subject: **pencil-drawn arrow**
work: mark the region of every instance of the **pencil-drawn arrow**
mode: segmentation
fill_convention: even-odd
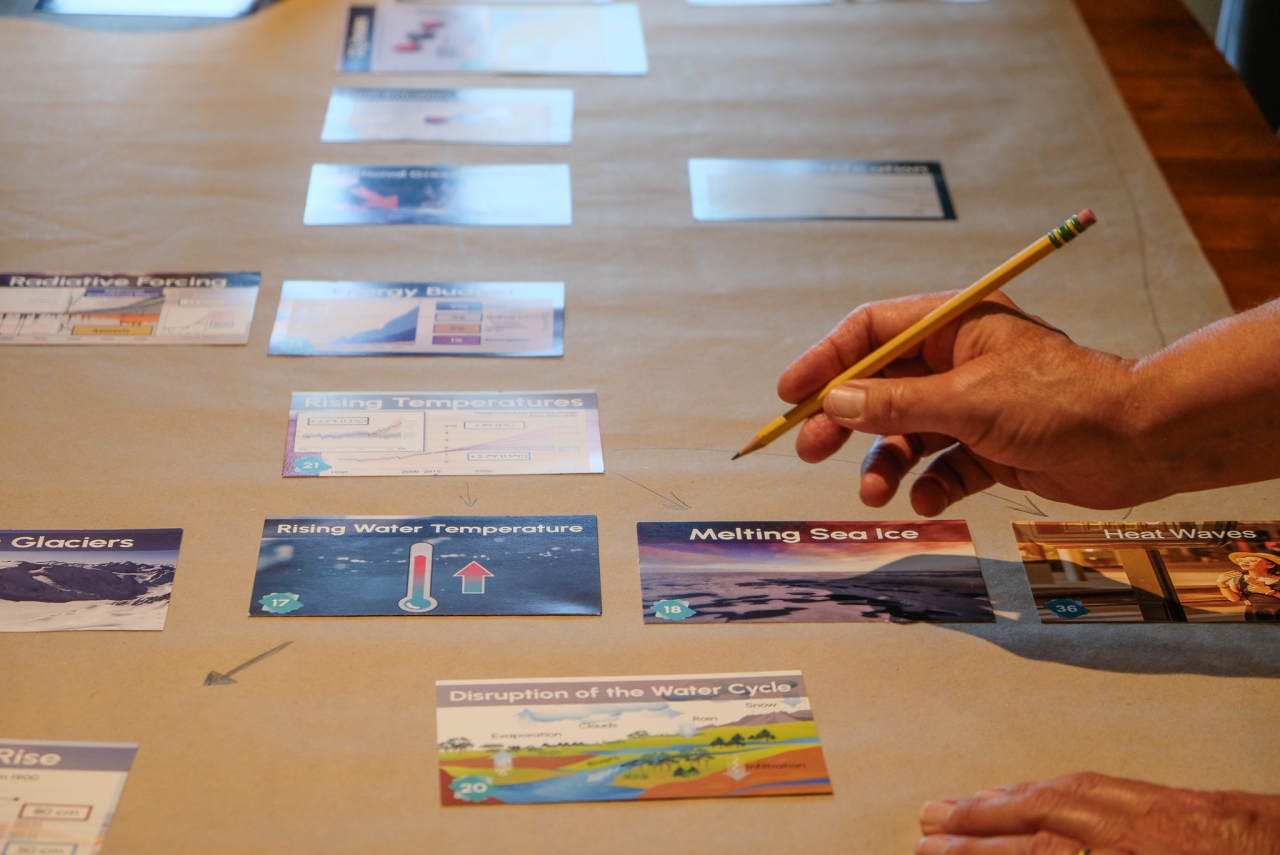
[[[225,673],[210,671],[204,681],[204,686],[233,684],[237,681],[232,679],[232,675],[249,667],[266,658],[271,656],[288,646],[292,643],[287,641],[247,661]]]
[[[1131,513],[1132,513],[1136,506],[1134,506],[1129,509],[1126,512],[1121,518],[1121,520],[1127,520]]]
[[[1024,493],[1024,499],[1031,507],[1027,507],[1019,504],[1014,500],[987,491],[983,491],[984,495],[988,495],[1010,504],[1007,505],[1008,509],[1048,518],[1048,514],[1039,509],[1029,495]]]
[[[485,579],[495,575],[475,561],[473,561],[453,575],[462,578],[462,594],[485,594]]]
[[[469,482],[466,485],[467,494],[465,498],[461,496],[458,497],[469,507],[473,507],[480,500],[479,497],[472,499],[470,495]]]
[[[621,476],[626,480],[657,496],[663,500],[664,507],[675,510],[690,510],[691,506],[686,503],[672,492],[669,497],[651,489],[625,476]]]

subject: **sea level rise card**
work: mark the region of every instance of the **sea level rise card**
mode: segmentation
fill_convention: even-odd
[[[93,855],[100,851],[137,749],[136,744],[73,742],[49,742],[0,739],[0,852],[4,855]]]
[[[554,391],[550,392],[402,392],[380,393],[340,392],[305,392],[293,393],[283,473],[285,477],[381,476],[402,475],[496,475],[602,473],[604,469],[594,391]]]
[[[249,615],[253,616],[420,615],[599,615],[601,603],[596,517],[582,515],[523,517],[277,517],[265,521]]]
[[[427,224],[486,226],[567,226],[573,223],[569,166],[562,164],[538,165],[436,166],[371,166],[314,164],[312,170],[304,214],[305,225]]]
[[[567,145],[571,142],[574,96],[572,89],[406,89],[334,88],[320,139],[327,142],[377,141],[423,141],[457,143]]]
[[[992,608],[966,522],[956,520],[907,522],[830,522],[734,521],[637,524],[644,618],[650,624],[751,622],[906,622],[963,623],[995,621]]]
[[[163,630],[182,537],[182,529],[0,531],[0,632],[88,630]]]
[[[66,274],[40,273],[0,273],[0,344],[246,344],[259,287],[259,273],[158,273],[136,274],[108,273]]]
[[[636,4],[627,3],[596,6],[437,6],[413,4],[360,5],[350,7],[339,67],[340,71],[384,73],[481,72],[547,74],[645,75],[648,67],[640,15]]]
[[[798,670],[762,673],[515,680],[436,681],[441,802],[446,805],[519,804],[780,795],[830,794],[832,790],[803,678]]]
[[[688,165],[694,219],[702,221],[813,219],[937,220],[956,219],[940,164],[933,162],[891,162],[865,161],[690,159]]]
[[[1124,522],[1022,522],[1012,524],[1025,568],[1043,623],[1136,622],[1227,622],[1280,620],[1280,521],[1194,521],[1154,523]]]
[[[285,281],[268,351],[272,354],[350,356],[375,355],[424,355],[554,357],[563,356],[564,283],[406,283]]]

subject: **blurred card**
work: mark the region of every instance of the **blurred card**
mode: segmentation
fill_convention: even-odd
[[[438,757],[442,803],[447,806],[830,794],[832,789],[803,677],[798,670],[759,673],[448,681],[436,681]]]
[[[568,145],[572,138],[573,91],[560,89],[384,89],[334,88],[320,139],[327,142],[374,141],[419,141],[497,144]]]
[[[826,5],[831,4],[833,0],[685,0],[691,6],[714,6],[718,7],[737,6],[783,6],[806,5]]]
[[[137,744],[16,740],[0,738],[0,852],[4,855],[94,855],[102,846],[137,749]]]
[[[914,622],[951,623],[995,622],[991,604],[966,523],[958,520],[906,522],[702,522],[637,524],[645,623],[811,622]]]
[[[1136,622],[1227,622],[1280,620],[1280,521],[1194,521],[1155,523],[1119,522],[1025,522],[1012,524],[1025,568],[1043,623]]]
[[[541,165],[437,166],[370,166],[315,164],[312,169],[304,216],[305,225],[442,224],[485,226],[568,226],[573,222],[569,166],[561,164]]]
[[[258,0],[39,0],[34,11],[56,14],[89,15],[120,15],[231,18],[247,15],[260,5]]]
[[[285,281],[269,346],[270,354],[349,356],[386,355],[435,355],[543,357],[563,356],[564,283],[402,283]]]
[[[481,517],[338,517],[278,517],[265,522],[249,614],[253,616],[460,615],[595,615],[601,614],[599,555],[595,516]]]
[[[323,392],[293,393],[283,473],[284,477],[434,475],[496,475],[602,473],[604,469],[594,391],[556,391],[548,392],[395,392],[391,393]]]
[[[182,536],[182,529],[0,531],[0,632],[21,632],[99,630],[163,630],[165,623]]]
[[[256,273],[161,273],[139,274],[103,273],[69,274],[33,273],[0,273],[0,344],[131,344],[246,344],[259,287],[260,274]]]
[[[542,6],[428,6],[413,4],[350,6],[339,69],[348,72],[401,73],[454,72],[464,71],[537,74],[645,75],[648,68],[639,10],[635,4]]]
[[[916,219],[929,220],[956,219],[940,164],[933,162],[690,159],[688,163],[694,219],[701,221],[794,219]]]

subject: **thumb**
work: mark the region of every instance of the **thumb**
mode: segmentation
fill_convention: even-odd
[[[851,380],[832,390],[824,400],[824,412],[837,424],[860,432],[883,435],[905,435],[923,433],[937,433],[970,444],[986,433],[998,414],[994,411],[987,412],[976,397],[966,392],[960,374],[963,368],[921,377],[883,378]]]

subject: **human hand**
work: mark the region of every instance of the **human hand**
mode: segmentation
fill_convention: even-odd
[[[986,790],[969,799],[927,802],[920,815],[923,837],[915,847],[916,855],[1117,855],[1280,855],[1280,797],[1237,792],[1201,792],[1177,789],[1092,773],[1080,773],[1040,783],[1026,783]]]
[[[904,476],[924,457],[939,452],[911,487],[912,508],[924,516],[937,516],[952,503],[998,483],[1060,501],[1097,508],[1127,507],[1175,492],[1162,471],[1142,471],[1145,457],[1136,446],[1126,417],[1136,392],[1129,360],[1081,346],[1041,320],[1026,314],[999,292],[898,359],[875,378],[850,381],[827,395],[824,410],[802,424],[795,444],[801,459],[818,463],[839,449],[853,430],[880,435],[862,465],[861,501],[876,508],[890,501]],[[866,304],[847,316],[836,329],[792,364],[778,382],[781,399],[795,404],[953,295],[944,293]]]

